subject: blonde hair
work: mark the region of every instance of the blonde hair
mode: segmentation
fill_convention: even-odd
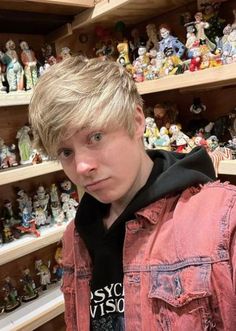
[[[142,107],[142,99],[131,76],[120,64],[114,62],[95,59],[88,60],[77,55],[77,57],[70,57],[59,63],[54,65],[41,77],[36,85],[29,107],[29,118],[34,136],[35,147],[40,149],[52,157],[56,157],[56,151],[62,139],[67,139],[73,135],[77,130],[84,128],[88,128],[100,129],[110,125],[114,128],[120,127],[124,127],[131,136],[134,134],[134,112],[138,104]]]

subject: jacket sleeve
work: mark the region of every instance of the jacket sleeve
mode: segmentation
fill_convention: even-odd
[[[235,194],[232,200],[232,208],[230,212],[230,251],[232,270],[232,276],[233,286],[235,294],[236,294],[236,194]]]

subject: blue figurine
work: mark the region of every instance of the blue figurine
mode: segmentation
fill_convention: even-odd
[[[166,24],[162,24],[159,28],[160,35],[162,39],[160,40],[159,45],[159,50],[164,53],[165,53],[165,49],[170,48],[172,48],[174,52],[174,55],[176,55],[180,58],[182,57],[185,51],[185,47],[183,43],[179,41],[179,39],[178,38],[171,35],[169,26]]]

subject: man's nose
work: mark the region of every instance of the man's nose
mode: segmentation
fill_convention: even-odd
[[[83,175],[88,175],[96,169],[96,163],[94,158],[90,156],[85,156],[81,155],[77,157],[76,158],[75,160],[76,164],[76,170],[78,174]]]

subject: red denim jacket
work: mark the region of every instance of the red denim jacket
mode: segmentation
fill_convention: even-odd
[[[165,330],[180,331],[221,330],[236,331],[236,325],[236,187],[225,183],[214,182],[198,189],[194,188],[187,189],[177,196],[164,198],[137,212],[136,219],[127,222],[123,254],[125,306],[125,331],[154,331]],[[90,317],[89,309],[90,299],[90,281],[92,265],[87,249],[76,231],[73,221],[68,227],[64,235],[64,251],[63,255],[64,275],[62,289],[65,299],[65,317],[68,331],[89,331]]]

